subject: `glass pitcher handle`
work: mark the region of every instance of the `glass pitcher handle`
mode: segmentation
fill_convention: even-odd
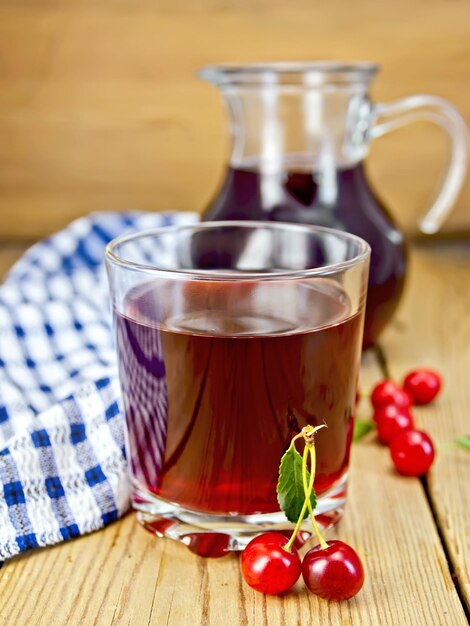
[[[468,157],[468,133],[466,124],[460,113],[447,101],[438,97],[427,95],[416,95],[388,103],[373,105],[371,110],[372,118],[372,125],[369,129],[369,139],[374,139],[381,136],[390,131],[416,121],[428,121],[436,123],[447,132],[451,141],[451,154],[443,183],[433,204],[421,220],[419,225],[422,232],[432,234],[439,230],[449,213],[463,185],[466,176]]]

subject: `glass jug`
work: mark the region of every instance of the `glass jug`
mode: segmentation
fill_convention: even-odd
[[[221,89],[228,110],[232,143],[229,167],[221,190],[205,213],[205,220],[271,220],[322,225],[345,230],[364,238],[371,246],[372,252],[363,347],[371,346],[393,314],[403,290],[406,265],[406,248],[403,236],[368,182],[363,163],[372,140],[402,125],[419,120],[437,122],[449,135],[453,149],[446,176],[436,199],[421,221],[420,228],[424,233],[435,233],[446,218],[464,182],[468,157],[467,130],[464,120],[454,107],[441,98],[428,95],[416,95],[386,104],[373,104],[368,97],[368,88],[379,67],[370,63],[309,62],[206,66],[199,75]]]

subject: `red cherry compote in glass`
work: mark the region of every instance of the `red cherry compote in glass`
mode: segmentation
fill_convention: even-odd
[[[279,460],[293,437],[304,425],[328,424],[317,435],[317,469],[315,485],[318,497],[340,480],[348,466],[352,429],[356,374],[360,357],[361,317],[350,313],[350,303],[339,286],[327,278],[313,284],[291,281],[289,285],[282,283],[201,281],[174,283],[168,294],[149,283],[130,291],[122,314],[115,314],[121,383],[129,441],[128,454],[134,480],[139,488],[162,499],[194,511],[216,514],[244,515],[279,511],[276,494]],[[189,312],[178,312],[178,305],[190,300]]]

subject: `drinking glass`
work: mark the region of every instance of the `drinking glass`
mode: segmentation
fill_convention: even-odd
[[[316,436],[317,466],[315,485],[318,501],[316,516],[323,528],[336,522],[342,514],[345,499],[362,337],[370,250],[368,244],[357,236],[327,228],[282,223],[234,221],[162,228],[123,236],[108,244],[106,258],[113,306],[120,381],[127,434],[126,451],[133,488],[132,500],[140,522],[155,534],[179,540],[199,554],[216,557],[230,550],[242,549],[255,534],[268,529],[286,529],[290,527],[279,507],[276,494],[279,461],[292,439],[305,425],[327,424]]]

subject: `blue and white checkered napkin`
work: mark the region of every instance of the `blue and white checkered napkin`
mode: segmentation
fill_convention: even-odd
[[[105,244],[122,232],[176,223],[196,222],[195,214],[125,214],[101,213],[77,220],[64,230],[32,247],[14,266],[0,290],[0,562],[28,549],[52,544],[93,531],[117,519],[129,507],[129,486],[126,478],[123,442],[123,418],[120,408],[108,289],[103,263]]]

